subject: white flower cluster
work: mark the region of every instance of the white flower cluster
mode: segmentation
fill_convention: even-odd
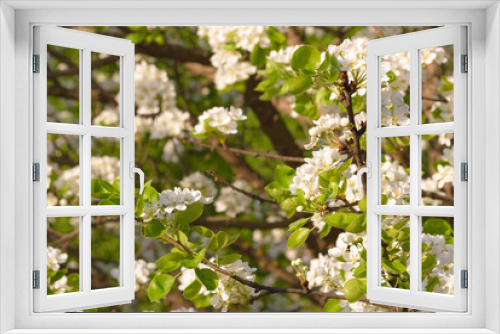
[[[183,187],[188,188],[196,189],[201,192],[202,197],[200,201],[204,204],[208,204],[212,203],[213,199],[217,194],[217,189],[214,182],[200,172],[198,171],[182,179],[179,184]]]
[[[57,248],[48,245],[47,250],[47,271],[55,271],[60,269],[60,265],[66,262],[68,258],[68,255]],[[68,289],[67,283],[68,279],[66,275],[64,275],[59,279],[52,283],[48,282],[48,286],[52,292],[52,293],[57,294],[65,293]]]
[[[429,245],[430,249],[427,251],[423,252],[422,257],[427,254],[431,254],[435,257],[437,264],[430,274],[428,274],[422,282],[422,287],[425,292],[430,280],[437,278],[440,283],[433,286],[432,292],[448,294],[454,294],[454,246],[451,244],[446,244],[445,237],[441,235],[434,236],[427,234],[422,234],[422,243]]]
[[[176,186],[173,190],[169,189],[161,192],[159,200],[155,199],[151,202],[145,202],[145,206],[140,217],[147,223],[155,218],[169,221],[173,218],[172,214],[179,211],[185,211],[189,205],[201,200],[202,195],[200,191],[187,188],[182,189]]]
[[[289,64],[292,58],[294,53],[301,45],[293,45],[291,46],[287,46],[286,48],[278,50],[279,51],[272,50],[268,56],[267,55],[267,59],[276,62],[276,63]]]
[[[243,194],[236,191],[229,187],[224,187],[220,189],[220,194],[214,204],[215,206],[216,212],[223,212],[229,217],[234,218],[240,213],[248,210],[251,204],[252,200],[247,196]],[[251,189],[249,185],[246,181],[242,180],[237,180],[233,182],[234,186],[240,189],[250,191]]]
[[[246,79],[257,71],[257,68],[247,61],[244,56],[240,51],[227,49],[227,45],[234,45],[235,48],[251,52],[256,44],[264,48],[269,46],[270,42],[266,33],[267,27],[261,26],[202,26],[198,28],[198,36],[203,38],[206,37],[214,53],[211,59],[212,64],[216,68],[215,81],[217,89],[221,90],[230,85],[242,80]]]
[[[383,195],[387,196],[387,205],[409,205],[410,177],[402,166],[401,167],[397,161],[391,161],[391,157],[389,155],[385,155],[386,161],[382,164],[381,173],[382,178],[381,183],[381,190]]]
[[[137,113],[141,115],[159,114],[161,111],[172,110],[176,105],[176,93],[174,84],[169,79],[166,72],[153,64],[149,64],[144,60],[135,65],[135,100],[137,107]]]
[[[410,125],[410,110],[408,105],[404,102],[404,98],[403,94],[399,91],[393,90],[389,87],[382,89],[381,93],[382,115],[382,125],[387,127],[398,126],[406,126]]]
[[[155,117],[150,130],[152,139],[161,139],[165,137],[177,137],[182,135],[186,131],[190,130],[190,126],[189,119],[190,117],[189,112],[185,112],[181,111],[176,108],[163,112]]]
[[[180,141],[176,138],[175,137],[173,138],[168,140],[164,146],[162,154],[162,159],[166,162],[179,163],[181,157],[184,152],[184,147]]]
[[[250,299],[252,297],[257,295],[254,291],[254,289],[235,280],[225,275],[217,273],[219,281],[217,288],[212,292],[207,291],[203,284],[199,293],[205,295],[212,294],[211,305],[216,309],[220,309],[224,312],[226,312],[230,304],[246,304]],[[219,266],[219,267],[233,275],[236,275],[242,278],[251,281],[255,281],[255,276],[253,273],[257,270],[249,266],[247,262],[239,260],[231,264]],[[182,273],[179,278],[179,290],[184,291],[190,284],[196,280],[196,275],[194,269],[188,269],[182,268]],[[198,268],[209,268],[205,265],[201,264]],[[214,259],[210,259],[211,263]]]
[[[244,120],[248,117],[245,116],[240,108],[234,108],[232,105],[229,109],[222,107],[215,107],[203,112],[203,114],[199,116],[199,123],[195,126],[194,133],[198,135],[207,133],[215,129],[216,130],[224,134],[233,134],[237,133],[237,125],[236,121]]]
[[[295,176],[289,188],[292,194],[296,194],[297,189],[301,189],[304,193],[305,198],[312,201],[321,195],[319,181],[319,174],[324,171],[340,167],[347,157],[346,155],[341,155],[337,149],[326,147],[312,153],[314,157],[305,159],[306,163],[297,168]]]
[[[341,67],[341,71],[345,71],[360,70],[366,72],[366,46],[369,41],[367,38],[357,38],[352,40],[346,39],[339,45],[331,45],[328,47],[328,51],[331,56],[337,57]]]
[[[430,123],[453,122],[454,118],[454,90],[452,89],[444,90],[440,88],[446,84],[450,85],[454,85],[454,80],[453,76],[446,76],[445,79],[441,78],[439,93],[440,97],[444,98],[447,101],[436,101],[432,103],[431,113],[428,115]],[[439,110],[440,111],[435,117],[435,113]]]
[[[118,126],[120,122],[119,115],[119,111],[115,109],[105,109],[94,118],[93,123],[95,125],[114,126]]]
[[[135,291],[138,291],[140,288],[142,286],[149,282],[149,276],[151,272],[155,270],[156,266],[156,264],[147,262],[146,261],[142,259],[137,259],[139,260],[135,260],[135,265],[134,269],[135,277]]]

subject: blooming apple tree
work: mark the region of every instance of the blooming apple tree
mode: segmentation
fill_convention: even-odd
[[[356,172],[366,164],[366,45],[369,39],[415,31],[420,28],[380,27],[129,27],[84,28],[130,39],[136,44],[136,164],[144,170],[148,180],[142,195],[136,192],[136,299],[132,304],[113,307],[115,311],[317,311],[337,312],[406,311],[401,308],[372,304],[366,298],[366,180],[358,193]],[[422,288],[430,292],[453,294],[453,220],[426,216],[423,222],[422,247]],[[428,123],[453,121],[452,51],[445,47],[422,51],[424,86],[423,120]],[[424,136],[423,140],[422,201],[427,205],[453,205],[453,135]],[[49,138],[48,205],[72,205],[79,201],[79,167],[74,152],[79,141],[55,136]],[[383,216],[381,231],[382,258],[381,283],[389,288],[409,289],[409,217]],[[382,57],[381,123],[384,127],[409,125],[409,54]],[[79,224],[57,220],[49,225],[52,232],[47,253],[50,279],[48,289],[50,293],[65,293],[78,287],[74,238]],[[409,138],[397,137],[382,140],[382,202],[397,205],[409,205]],[[92,199],[103,206],[119,201],[119,147],[104,142],[92,157]],[[94,60],[96,67],[93,124],[107,126],[118,125],[115,81],[117,69],[105,56]],[[75,102],[68,98],[74,85],[60,73],[71,68],[71,57],[54,51],[53,82],[49,92],[56,113],[67,120],[78,116]],[[116,282],[116,262],[100,253],[97,244],[95,280]],[[95,222],[96,234],[113,232],[113,221]]]

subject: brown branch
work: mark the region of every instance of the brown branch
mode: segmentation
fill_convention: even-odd
[[[282,228],[286,228],[297,219],[284,219],[280,221],[273,223],[262,221],[239,220],[235,219],[226,217],[208,217],[206,218],[199,218],[190,225],[199,225],[211,228],[244,228],[252,230],[266,230]]]
[[[294,157],[303,157],[303,151],[297,144],[294,138],[289,131],[279,113],[274,107],[270,101],[264,101],[260,100],[260,93],[254,90],[260,82],[254,74],[247,81],[246,86],[246,90],[244,95],[246,104],[251,108],[259,120],[261,130],[268,136],[272,143],[274,148],[280,155]],[[302,163],[291,161],[287,161],[288,165],[294,168],[298,167]]]
[[[355,147],[355,151],[356,163],[359,171],[364,165],[364,152],[361,148],[360,139],[363,133],[358,130],[356,126],[352,104],[352,96],[356,91],[357,88],[355,83],[349,81],[348,77],[347,72],[343,71],[340,73],[339,80],[343,87],[343,92],[339,96],[339,100],[346,109],[348,114],[348,117],[352,127],[351,131],[353,136]],[[366,175],[363,175],[363,186],[364,192],[366,195]]]
[[[296,157],[284,156],[267,152],[268,153],[243,150],[238,149],[226,146],[227,145],[213,145],[205,144],[192,138],[187,139],[179,139],[184,143],[190,144],[194,146],[199,146],[203,147],[208,148],[213,151],[214,150],[222,150],[232,152],[237,155],[246,155],[254,157],[264,157],[282,160],[288,162],[286,161],[305,163],[305,159],[301,157]]]
[[[279,205],[276,201],[268,199],[252,193],[246,191],[242,189],[235,186],[222,178],[213,171],[209,170],[206,170],[206,174],[210,175],[214,180],[215,182],[231,188],[236,191],[262,203],[271,203],[271,204],[279,206]]]

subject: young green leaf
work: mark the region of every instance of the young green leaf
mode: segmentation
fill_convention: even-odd
[[[324,312],[340,312],[344,310],[344,309],[345,308],[340,306],[341,301],[338,299],[329,299],[325,305],[323,309]]]
[[[215,252],[223,248],[226,244],[228,240],[227,234],[223,231],[219,231],[217,234],[212,237],[209,243],[208,248],[209,251],[213,251]]]
[[[235,262],[241,258],[243,256],[239,254],[230,254],[219,258],[218,265],[221,266],[231,264]]]
[[[346,229],[347,232],[354,233],[360,233],[366,231],[366,225],[367,223],[366,214],[361,214],[350,222]]]
[[[302,227],[297,230],[291,234],[288,240],[288,249],[292,248],[297,247],[304,243],[306,240],[311,231],[310,229]]]
[[[289,85],[288,90],[289,93],[294,95],[298,95],[303,93],[308,89],[312,87],[314,83],[310,75],[304,74],[293,79]]]
[[[359,201],[358,206],[361,211],[366,213],[367,211],[367,200],[366,196],[364,197]]]
[[[346,298],[350,303],[355,302],[361,298],[366,292],[366,282],[363,281],[358,279],[352,279],[348,281],[347,281],[344,286],[344,293]]]
[[[191,230],[197,233],[202,236],[210,239],[214,235],[213,231],[203,226],[194,226],[190,228],[192,229]]]
[[[298,220],[289,225],[288,230],[289,232],[294,231],[306,224],[310,219],[311,218],[302,218]]]
[[[293,182],[293,178],[295,175],[295,170],[292,168],[285,165],[278,165],[276,168],[275,177],[278,184],[283,188],[288,189],[290,184]]]
[[[191,284],[186,287],[183,293],[184,297],[188,300],[192,300],[196,297],[200,290],[202,286],[200,282],[198,280],[194,280]]]
[[[157,238],[161,237],[164,233],[165,229],[165,226],[157,219],[153,219],[144,226],[142,230],[143,236],[147,238]]]
[[[301,71],[305,73],[312,73],[320,66],[321,62],[321,55],[317,48],[313,46],[309,45],[305,45],[298,48],[294,53],[291,60],[290,64],[293,70],[297,72]]]
[[[330,73],[329,77],[330,81],[334,82],[335,81],[338,79],[340,72],[340,64],[336,56],[332,55],[330,58]]]
[[[206,250],[207,249],[202,249],[193,259],[183,260],[181,263],[184,267],[193,269],[194,268],[195,268],[201,263],[204,258]]]
[[[201,269],[197,268],[196,267],[195,272],[195,273],[197,277],[202,283],[206,288],[208,291],[212,291],[216,289],[218,285],[218,277],[216,273],[210,269],[206,268]]]
[[[170,291],[172,287],[175,280],[173,276],[165,274],[161,274],[154,277],[151,281],[149,285],[148,292],[148,296],[151,302],[156,301],[166,296]]]
[[[176,221],[182,224],[189,224],[199,218],[202,214],[204,205],[200,202],[195,202],[189,205],[188,205],[185,211],[180,211],[176,213]]]

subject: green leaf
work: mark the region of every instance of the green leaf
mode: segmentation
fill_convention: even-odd
[[[353,274],[356,277],[362,278],[366,277],[367,272],[367,268],[365,264],[363,263],[361,263],[355,270]]]
[[[288,218],[290,218],[295,213],[296,209],[300,204],[300,202],[298,198],[296,197],[291,197],[293,198],[288,198],[283,201],[280,206],[286,213]]]
[[[367,220],[366,215],[367,214],[361,214],[350,222],[346,229],[347,232],[354,233],[360,233],[366,231]]]
[[[141,43],[145,38],[145,34],[141,32],[134,32],[136,33],[131,33],[125,36],[125,38],[131,41],[132,43],[137,44]]]
[[[194,280],[190,285],[186,287],[183,293],[185,299],[189,300],[193,300],[199,292],[200,291],[202,286],[200,282],[198,280]]]
[[[328,224],[325,224],[323,227],[321,232],[320,233],[320,238],[324,238],[325,237],[330,233],[332,226]]]
[[[342,213],[334,213],[333,215],[329,215],[323,218],[323,221],[327,223],[329,225],[338,228],[346,229],[350,222],[351,221],[345,218],[347,218],[346,214]]]
[[[160,197],[158,193],[155,188],[148,186],[149,187],[145,187],[143,193],[143,199],[148,202],[150,203],[154,201],[152,200],[159,200]]]
[[[329,77],[330,81],[334,82],[335,81],[338,79],[340,72],[340,64],[336,56],[332,55],[330,58],[330,73]]]
[[[213,251],[215,252],[223,248],[226,244],[228,240],[227,234],[223,231],[219,231],[217,234],[212,237],[209,243],[208,248],[209,251]]]
[[[291,60],[290,64],[293,70],[297,72],[301,71],[305,73],[312,73],[320,66],[321,62],[321,55],[319,51],[313,46],[305,45],[298,48],[294,53]]]
[[[135,213],[135,217],[140,217],[144,210],[145,204],[144,200],[141,198],[139,198],[136,203]]]
[[[302,218],[298,220],[289,225],[288,230],[289,232],[294,231],[306,224],[310,219],[311,218]]]
[[[286,37],[275,28],[273,27],[269,27],[266,32],[270,40],[271,44],[271,48],[274,50],[278,50],[283,48],[287,46],[287,41]]]
[[[176,214],[176,221],[182,224],[189,224],[199,218],[203,212],[203,209],[204,205],[200,202],[198,201],[188,205],[185,211],[178,211]]]
[[[357,279],[352,279],[348,281],[347,281],[344,286],[344,293],[346,298],[350,303],[355,302],[361,298],[366,292],[366,283],[361,280]]]
[[[340,299],[329,299],[326,303],[323,309],[324,312],[340,312],[344,310],[344,307],[341,307],[340,304],[341,303]]]
[[[193,301],[196,308],[200,308],[209,307],[211,304],[211,294],[206,295],[200,294],[198,294],[194,299]]]
[[[431,272],[434,267],[436,266],[437,262],[436,258],[431,254],[426,254],[422,255],[422,274],[426,274]]]
[[[259,67],[265,65],[266,61],[266,57],[269,55],[270,51],[269,49],[262,49],[259,44],[258,42],[254,47],[250,55],[250,61],[252,65]]]
[[[423,226],[423,233],[427,233],[433,235],[440,235],[449,236],[453,234],[453,231],[449,223],[445,220],[441,218],[431,218],[426,221],[425,222]]]
[[[214,235],[213,231],[203,226],[194,226],[190,228],[192,229],[191,230],[197,233],[202,236],[210,239]]]
[[[290,94],[297,95],[304,93],[306,90],[312,87],[314,83],[310,75],[304,74],[293,79],[288,88],[288,91]]]
[[[276,168],[275,177],[278,184],[283,188],[288,189],[290,184],[293,182],[293,179],[295,175],[295,169],[285,165],[278,165]]]
[[[387,270],[389,273],[394,274],[403,274],[406,270],[406,266],[398,259],[395,260],[391,262],[384,258],[382,258],[382,264],[383,268]]]
[[[170,291],[172,287],[175,280],[173,276],[165,274],[161,274],[154,277],[151,281],[149,285],[148,292],[148,296],[151,302],[156,301],[166,296]]]
[[[364,197],[359,201],[358,206],[361,211],[366,213],[367,211],[367,200],[366,196]]]
[[[181,263],[184,267],[192,269],[196,268],[202,261],[204,258],[206,251],[206,249],[202,249],[193,259],[185,260],[184,259]]]
[[[157,269],[168,272],[176,269],[180,267],[181,263],[181,261],[190,259],[190,255],[184,252],[179,250],[175,247],[170,253],[161,257],[157,260],[156,261]]]
[[[221,266],[230,264],[235,262],[241,258],[243,256],[239,254],[230,254],[219,258],[218,265]]]
[[[302,227],[297,230],[291,234],[288,240],[288,249],[292,248],[297,247],[304,243],[306,240],[311,231],[310,229]]]
[[[216,273],[210,269],[206,268],[201,269],[197,268],[196,267],[195,272],[197,277],[202,283],[206,288],[208,291],[212,291],[216,289],[218,285],[218,277]]]
[[[158,219],[154,219],[147,223],[147,225],[142,228],[142,233],[144,237],[149,238],[157,238],[161,237],[164,233],[162,232],[166,231],[165,227]]]

